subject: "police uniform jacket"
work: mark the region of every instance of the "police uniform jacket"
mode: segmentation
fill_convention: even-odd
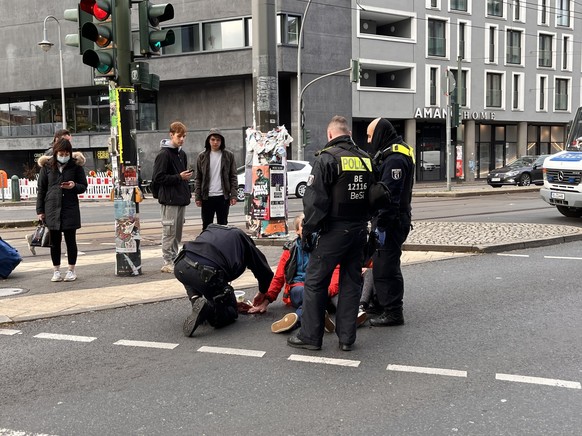
[[[365,224],[369,218],[368,193],[368,186],[371,180],[371,162],[369,156],[354,143],[349,135],[342,135],[331,140],[320,153],[314,164],[303,199],[304,215],[303,234],[324,230],[332,224],[337,223]]]
[[[224,271],[227,281],[231,281],[242,275],[247,267],[252,271],[258,282],[259,292],[266,293],[273,277],[273,273],[264,255],[256,246],[250,237],[241,230],[232,226],[210,224],[194,241],[186,242],[184,246],[187,257],[189,252],[207,259]]]

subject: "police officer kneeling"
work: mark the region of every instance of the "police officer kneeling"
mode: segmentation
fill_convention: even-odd
[[[190,337],[199,325],[205,321],[216,328],[223,327],[234,322],[238,316],[236,300],[233,289],[229,283],[239,277],[248,266],[258,280],[259,292],[266,293],[272,278],[273,273],[264,255],[256,246],[250,237],[237,227],[214,224],[210,224],[195,240],[186,243],[176,259],[174,267],[175,276],[184,286],[192,305],[192,312],[184,322],[183,329],[185,336]]]
[[[364,249],[367,239],[367,224],[369,216],[369,185],[372,180],[371,161],[368,155],[353,142],[347,120],[340,116],[334,116],[328,126],[327,131],[328,142],[315,161],[303,201],[305,215],[302,236],[304,250],[312,250],[306,272],[301,329],[296,336],[291,336],[286,343],[292,347],[316,350],[321,349],[324,332],[325,313],[328,297],[328,287],[336,265],[340,265],[340,288],[336,314],[336,332],[341,350],[350,351],[356,338],[356,326],[361,290],[361,271]]]

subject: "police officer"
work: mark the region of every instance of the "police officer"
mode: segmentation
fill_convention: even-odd
[[[193,241],[187,242],[177,257],[174,267],[174,275],[184,286],[192,305],[192,312],[184,322],[183,329],[185,336],[190,337],[198,326],[206,320],[212,325],[217,328],[230,324],[238,317],[236,300],[233,289],[228,283],[242,275],[247,266],[257,278],[260,294],[266,294],[273,276],[273,273],[264,255],[256,246],[249,236],[236,227],[216,224],[211,224]]]
[[[373,222],[373,227],[377,236],[377,248],[373,256],[373,273],[374,285],[382,312],[379,316],[370,320],[372,326],[395,326],[404,324],[403,307],[404,282],[401,270],[401,262],[402,246],[406,239],[411,228],[411,205],[415,166],[413,149],[405,143],[389,121],[385,119],[377,118],[371,122],[367,129],[367,136],[372,155],[380,173],[380,180],[389,187],[391,195],[391,203],[389,207],[381,210]]]
[[[336,332],[341,350],[350,351],[356,339],[356,320],[358,313],[361,284],[361,269],[363,258],[363,249],[367,239],[368,203],[368,185],[371,179],[371,161],[368,155],[353,142],[347,120],[340,116],[334,116],[327,128],[328,143],[318,155],[309,178],[303,202],[305,216],[303,225],[302,242],[304,250],[312,251],[306,272],[304,292],[302,322],[300,330],[296,336],[291,336],[286,343],[292,347],[315,350],[321,349],[324,331],[325,313],[328,297],[327,290],[335,267],[339,264],[341,289],[338,300],[336,315]]]

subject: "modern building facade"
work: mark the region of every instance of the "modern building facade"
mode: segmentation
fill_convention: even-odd
[[[324,0],[280,0],[276,2],[277,19],[276,49],[278,77],[278,121],[296,137],[298,129],[297,54],[299,31],[303,25],[301,68],[303,86],[326,74],[348,68],[352,59],[359,59],[363,68],[359,84],[350,83],[348,72],[333,75],[313,83],[304,93],[304,123],[313,141],[302,153],[308,161],[325,142],[325,127],[332,115],[341,114],[352,120],[354,139],[363,146],[368,122],[377,117],[388,118],[416,150],[418,180],[443,180],[446,176],[447,84],[461,87],[448,93],[460,98],[462,125],[451,130],[453,176],[457,149],[462,150],[463,177],[467,179],[485,178],[488,171],[524,154],[545,154],[563,149],[568,124],[581,101],[582,68],[581,23],[572,0]],[[155,155],[171,121],[181,120],[190,128],[185,147],[191,160],[202,150],[207,131],[214,126],[224,131],[228,147],[235,152],[241,166],[244,158],[244,131],[253,124],[252,0],[230,1],[170,0],[175,10],[175,18],[162,24],[175,30],[176,44],[164,48],[161,55],[149,60],[151,72],[161,76],[159,92],[138,90],[137,147],[144,178],[149,178]],[[77,32],[77,24],[61,19],[64,10],[77,7],[77,0],[48,1],[20,0],[20,6],[0,15],[0,38],[5,42],[0,64],[4,80],[0,82],[0,168],[20,176],[49,145],[53,132],[62,126],[61,113],[57,22],[47,21],[48,37],[56,46],[46,53],[39,48],[44,17],[52,15],[59,19],[63,48],[67,127],[73,131],[75,147],[84,151],[88,158],[88,169],[105,169],[108,163],[109,105],[107,86],[95,84],[93,69],[83,64],[77,48],[64,46],[64,35]],[[137,31],[137,8],[133,6],[132,20]],[[298,156],[292,145],[289,155]],[[0,8],[9,8],[5,1]]]

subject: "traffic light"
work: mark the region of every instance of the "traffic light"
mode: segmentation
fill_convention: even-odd
[[[160,48],[174,44],[175,40],[175,36],[174,31],[170,29],[164,30],[160,30],[159,26],[161,22],[174,19],[174,7],[169,3],[155,5],[151,4],[149,0],[144,0],[139,3],[139,24],[140,46],[140,54],[148,57],[154,54],[159,54]]]
[[[309,129],[304,129],[303,132],[303,145],[304,147],[309,145],[310,143],[311,145],[311,133]]]
[[[65,37],[65,44],[69,46],[78,47],[81,56],[85,50],[93,48],[92,42],[86,39],[81,37],[82,28],[85,23],[93,22],[93,15],[80,8],[80,5],[75,9],[66,9],[64,12],[64,18],[69,21],[78,22],[78,33],[72,34],[67,34]]]
[[[351,61],[351,65],[350,78],[351,82],[358,83],[361,77],[361,65],[359,61],[360,60],[356,60],[352,59]]]
[[[115,62],[116,56],[114,44],[114,22],[112,0],[81,0],[79,4],[80,49],[83,56],[83,63],[96,69],[99,74],[104,75],[115,75]]]

